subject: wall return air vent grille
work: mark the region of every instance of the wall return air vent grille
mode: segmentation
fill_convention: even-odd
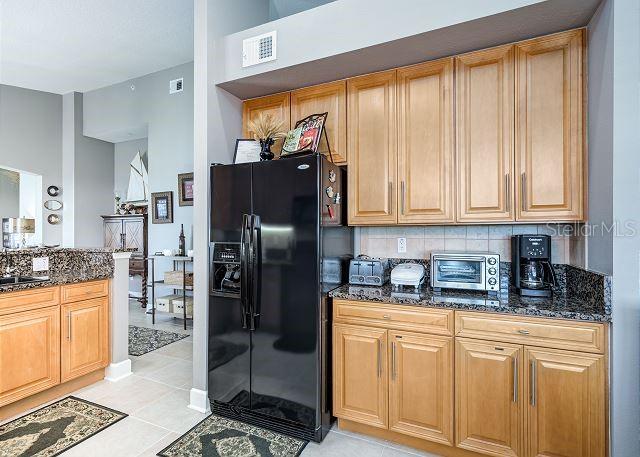
[[[243,61],[242,66],[246,67],[274,60],[276,59],[276,40],[277,36],[276,31],[271,32],[243,40],[243,52],[242,57]]]
[[[183,90],[183,78],[178,78],[180,79],[175,79],[170,81],[170,87],[169,94],[173,94],[184,91]]]

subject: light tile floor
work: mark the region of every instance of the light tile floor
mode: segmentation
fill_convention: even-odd
[[[67,457],[130,457],[152,457],[207,416],[188,408],[192,361],[192,336],[138,357],[131,356],[133,375],[116,383],[104,380],[73,393],[72,395],[127,413],[129,416],[60,455]],[[321,444],[309,443],[302,453],[303,457],[325,456],[346,457],[393,457],[434,456],[385,441],[339,430],[334,428]],[[172,322],[174,318],[159,319],[156,328],[184,333],[181,321]],[[132,303],[131,321],[133,325],[147,326],[144,314],[136,309]]]

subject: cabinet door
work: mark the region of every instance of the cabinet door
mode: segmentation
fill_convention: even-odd
[[[499,456],[523,456],[522,423],[523,383],[521,382],[523,370],[523,347],[519,345],[460,339],[456,340],[456,446],[483,454]]]
[[[347,134],[347,142],[349,162],[348,185],[348,216],[350,225],[384,225],[397,223],[396,204],[397,143],[396,138],[396,103],[395,99],[396,71],[385,72],[362,76],[347,80],[348,107]]]
[[[459,189],[458,200],[458,220],[463,222],[514,221],[513,189],[514,119],[514,94],[513,77],[514,71],[513,46],[503,46],[456,57],[457,97],[457,152]]]
[[[123,222],[123,228],[125,247],[127,249],[136,249],[138,253],[144,254],[145,235],[144,232],[144,222],[142,219],[130,220],[125,219]]]
[[[399,200],[398,223],[411,224],[453,222],[455,218],[454,209],[455,194],[454,183],[453,108],[453,59],[448,58],[415,66],[399,69],[397,73],[398,87],[399,134],[398,143],[399,165],[398,163]]]
[[[108,297],[99,298],[62,305],[61,310],[62,333],[61,356],[61,374],[63,382],[94,371],[108,365],[109,357]]]
[[[519,203],[516,215],[517,220],[527,221],[548,220],[582,220],[584,216],[584,193],[585,189],[583,147],[583,32],[578,30],[527,41],[516,46],[516,168],[518,172],[516,191]]]
[[[344,80],[295,90],[291,94],[291,121],[293,127],[297,121],[307,116],[314,114],[328,113],[327,121],[325,127],[334,163],[341,165],[347,165],[346,128],[347,118],[346,83]],[[320,140],[319,152],[329,156],[324,139]]]
[[[528,403],[525,418],[526,429],[528,433],[528,455],[532,457],[544,456],[563,457],[604,457],[606,437],[605,419],[606,415],[605,396],[605,373],[604,356],[548,349],[537,349],[526,347],[525,352],[526,360],[525,373],[527,381],[526,396]]]
[[[57,385],[60,381],[60,345],[59,306],[54,306],[31,311],[27,311],[8,315],[0,316],[0,407],[7,404]]]
[[[389,430],[448,445],[453,445],[453,338],[422,335],[403,332],[389,331],[390,357],[389,412]]]
[[[337,417],[351,420],[373,426],[386,429],[388,425],[388,389],[387,366],[387,330],[356,326],[342,325],[333,325],[333,377],[334,401],[333,414]]]
[[[291,128],[290,93],[286,92],[248,100],[243,103],[243,134],[244,138],[253,139],[253,133],[248,126],[249,121],[257,118],[261,113],[265,115],[269,114],[284,122],[283,131],[287,131]],[[282,139],[278,139],[271,150],[278,156],[282,147]]]
[[[123,224],[121,219],[109,220],[104,220],[104,247],[112,249],[121,249],[123,240],[122,237]]]

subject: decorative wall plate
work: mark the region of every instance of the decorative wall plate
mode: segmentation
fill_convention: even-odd
[[[54,197],[59,195],[60,189],[56,186],[52,185],[47,188],[47,194],[50,196]]]
[[[55,214],[50,214],[47,218],[48,223],[52,225],[56,225],[60,223],[61,219],[59,215]]]
[[[44,207],[49,210],[54,211],[58,211],[62,209],[63,205],[61,201],[57,200],[48,200],[44,202]]]

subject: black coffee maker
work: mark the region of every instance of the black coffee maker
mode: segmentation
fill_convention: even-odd
[[[512,282],[518,293],[523,296],[540,297],[550,297],[552,294],[552,289],[556,284],[556,280],[555,273],[551,265],[551,238],[547,235],[514,235],[512,239]]]

